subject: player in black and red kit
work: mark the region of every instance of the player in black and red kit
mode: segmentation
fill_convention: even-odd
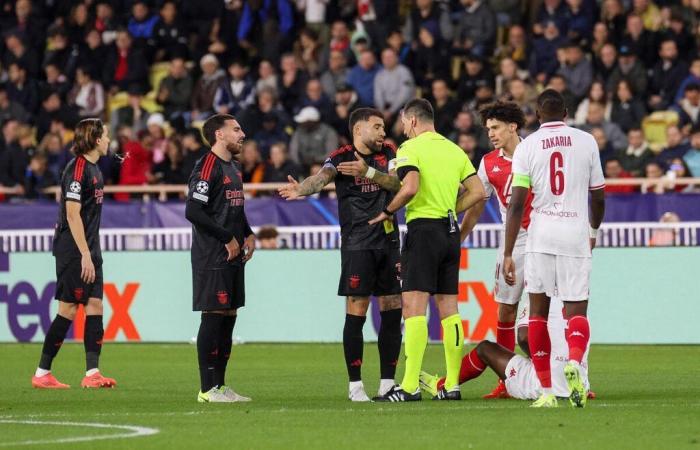
[[[359,108],[351,114],[349,124],[354,144],[342,147],[331,154],[318,174],[307,178],[300,184],[290,176],[290,183],[279,190],[280,196],[290,200],[317,193],[327,184],[334,180],[337,194],[342,242],[341,249],[342,271],[337,295],[346,297],[346,315],[343,336],[344,351],[349,380],[349,398],[353,401],[369,401],[361,379],[361,369],[363,354],[363,329],[371,295],[378,296],[380,305],[381,323],[378,340],[381,370],[379,397],[392,388],[401,344],[400,262],[398,225],[395,218],[375,225],[369,225],[368,221],[383,211],[400,187],[400,181],[390,173],[392,161],[395,157],[395,148],[384,141],[385,134],[383,117],[380,111],[369,108]]]
[[[98,119],[84,119],[76,127],[73,151],[76,156],[67,165],[62,176],[61,187],[61,203],[53,243],[53,254],[56,260],[57,281],[55,298],[59,301],[58,313],[46,334],[39,365],[31,382],[34,388],[63,389],[71,387],[59,382],[51,373],[51,365],[61,346],[80,304],[84,305],[86,314],[84,340],[86,356],[86,374],[81,383],[84,388],[112,387],[116,385],[115,379],[103,377],[98,368],[104,331],[103,324],[103,278],[99,231],[103,198],[103,177],[96,163],[100,157],[107,154],[109,146],[108,128]]]
[[[233,157],[241,152],[245,135],[234,116],[218,114],[208,118],[201,129],[205,139],[211,146],[211,150],[197,162],[189,180],[189,191],[186,203],[186,217],[193,225],[191,256],[193,279],[193,311],[202,311],[200,327],[197,338],[197,347],[201,386],[198,402],[227,402],[250,401],[250,398],[239,395],[225,385],[225,373],[232,346],[232,336],[238,309],[245,305],[244,264],[251,259],[255,248],[255,237],[248,223],[244,209],[243,183],[240,169]]]

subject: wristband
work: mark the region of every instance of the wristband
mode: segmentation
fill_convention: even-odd
[[[368,167],[365,177],[369,179],[373,179],[376,174],[376,169],[372,167]]]
[[[589,237],[592,239],[597,239],[598,233],[599,230],[589,226]]]
[[[383,214],[384,213],[389,216],[393,216],[395,214],[391,212],[386,208],[384,208],[383,210]]]

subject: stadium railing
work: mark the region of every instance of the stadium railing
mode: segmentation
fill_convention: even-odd
[[[655,222],[626,222],[622,223],[604,223],[601,227],[598,242],[598,247],[697,246],[700,241],[700,222],[661,223]],[[131,229],[119,228],[103,229],[99,232],[103,251],[134,251],[189,250],[191,243],[191,228],[149,228]],[[277,228],[280,248],[297,249],[340,249],[340,231],[338,226],[291,226]],[[42,230],[0,230],[0,252],[47,252],[52,250],[53,229]],[[463,245],[469,248],[498,248],[502,237],[502,224],[479,224]],[[404,225],[399,228],[402,236],[406,230]],[[252,228],[257,233],[257,226]]]
[[[144,200],[148,201],[154,198],[160,201],[166,201],[169,194],[186,194],[188,185],[163,185],[109,185],[104,188],[105,194],[126,193],[136,195],[142,195]],[[640,186],[661,183],[667,186],[678,185],[692,185],[700,187],[700,178],[681,178],[671,179],[666,177],[655,179],[637,178],[606,179],[606,186]],[[244,192],[275,192],[287,183],[244,183]],[[0,187],[0,194],[11,196],[21,195],[23,191],[14,187]],[[53,196],[57,202],[60,198],[60,187],[56,186],[42,190],[46,195]],[[335,190],[334,184],[329,184],[323,190]]]

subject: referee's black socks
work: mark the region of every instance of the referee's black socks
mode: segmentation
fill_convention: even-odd
[[[386,380],[393,380],[395,376],[396,368],[400,353],[402,340],[401,329],[402,309],[399,308],[380,312],[381,318],[381,323],[378,335],[378,347],[380,358],[380,363],[381,379]]]
[[[223,316],[222,323],[220,328],[219,337],[218,356],[215,367],[214,384],[218,386],[222,386],[225,385],[225,375],[227,364],[229,360],[232,346],[232,336],[237,316]]]
[[[361,370],[363,354],[363,326],[367,317],[346,314],[345,323],[343,333],[343,343],[346,365],[350,382],[361,381]]]
[[[45,370],[51,370],[52,361],[54,359],[61,347],[72,321],[60,315],[56,315],[45,337],[39,368]]]
[[[222,314],[210,313],[202,313],[200,325],[197,338],[197,348],[201,387],[201,392],[205,393],[212,389],[216,385],[215,380],[215,371],[219,350],[219,339],[224,317]]]

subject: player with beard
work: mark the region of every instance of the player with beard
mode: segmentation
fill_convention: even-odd
[[[202,134],[212,149],[197,162],[189,180],[189,191],[186,203],[186,217],[193,225],[191,256],[193,279],[193,311],[202,311],[200,327],[197,338],[197,348],[201,386],[198,396],[198,402],[231,402],[250,401],[250,398],[239,395],[225,384],[225,373],[232,345],[232,335],[237,316],[237,310],[245,305],[244,266],[251,258],[255,248],[255,237],[248,223],[244,209],[244,197],[241,171],[233,157],[241,152],[245,135],[236,119],[231,115],[218,114],[207,119],[202,128]]]
[[[319,192],[328,184],[335,180],[338,203],[342,242],[341,249],[341,273],[338,295],[346,297],[346,313],[343,334],[344,353],[349,380],[349,399],[353,401],[369,401],[361,377],[361,368],[363,360],[363,330],[371,294],[379,298],[381,322],[378,338],[381,373],[378,395],[382,396],[394,386],[394,379],[401,343],[400,259],[398,225],[395,217],[373,225],[368,224],[369,220],[383,211],[400,187],[400,182],[393,172],[392,166],[396,149],[385,141],[384,121],[381,112],[370,108],[359,108],[350,115],[349,126],[353,139],[352,145],[346,145],[331,153],[320,172],[299,183],[290,176],[288,184],[279,190],[280,195],[287,200],[293,200]]]

